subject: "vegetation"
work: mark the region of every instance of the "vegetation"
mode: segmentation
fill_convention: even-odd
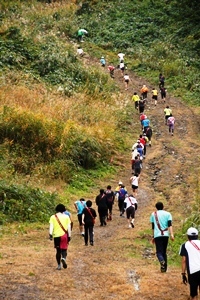
[[[103,54],[110,63],[118,64],[116,52],[125,50],[128,69],[134,71],[150,80],[154,84],[158,84],[158,73],[162,72],[166,78],[167,89],[193,105],[199,104],[199,37],[200,33],[198,4],[196,0],[191,3],[189,0],[179,1],[175,0],[160,2],[152,0],[138,1],[69,1],[50,3],[51,1],[4,1],[0,3],[1,12],[0,17],[0,81],[1,85],[0,94],[1,103],[0,112],[0,162],[2,169],[0,176],[6,181],[8,186],[14,179],[17,184],[24,184],[23,177],[30,176],[29,184],[38,189],[38,179],[48,179],[48,184],[43,189],[48,189],[52,180],[59,180],[79,190],[77,176],[84,186],[89,186],[99,173],[106,175],[106,169],[114,173],[116,169],[111,162],[115,161],[115,167],[119,159],[117,153],[124,153],[131,142],[130,134],[122,137],[132,123],[130,119],[130,106],[120,109],[118,89],[106,73],[90,64],[87,56],[82,60],[76,55],[77,29],[84,26],[89,32],[84,48],[95,61]],[[88,172],[91,177],[84,176]]]

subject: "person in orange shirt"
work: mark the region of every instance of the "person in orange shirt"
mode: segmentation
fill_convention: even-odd
[[[140,91],[143,99],[147,99],[148,87],[147,89],[146,85],[143,85],[143,86]]]

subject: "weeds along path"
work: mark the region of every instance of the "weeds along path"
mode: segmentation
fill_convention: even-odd
[[[176,230],[180,229],[180,220],[187,215],[186,207],[194,196],[195,184],[194,173],[199,171],[197,163],[199,141],[195,138],[198,133],[198,121],[192,110],[183,105],[180,100],[171,97],[167,101],[172,109],[176,120],[175,136],[170,136],[164,123],[163,111],[165,104],[159,102],[156,108],[149,98],[149,103],[145,111],[150,119],[153,129],[153,136],[152,147],[147,149],[147,155],[141,177],[138,195],[139,206],[136,216],[134,229],[129,229],[125,218],[120,218],[116,202],[114,207],[113,220],[104,227],[100,227],[97,220],[94,231],[95,246],[84,246],[83,238],[78,234],[78,224],[74,213],[74,225],[72,240],[69,247],[67,270],[57,271],[53,245],[48,239],[48,224],[44,230],[35,230],[28,233],[12,235],[8,233],[1,241],[0,256],[0,273],[1,277],[0,294],[0,299],[11,300],[49,300],[60,299],[78,300],[108,299],[125,300],[137,298],[137,300],[170,300],[174,299],[183,300],[188,299],[188,287],[181,285],[180,267],[170,266],[167,273],[160,273],[154,249],[150,243],[151,231],[149,221],[150,214],[154,209],[155,202],[159,200],[164,201],[166,209],[172,212],[174,219],[173,224],[176,237]],[[115,79],[121,88],[121,93],[125,100],[124,104],[131,99],[133,89],[138,91],[144,82],[151,89],[150,85],[142,79],[129,72],[132,79],[129,90],[125,91],[120,72],[116,71]],[[122,157],[124,168],[116,177],[113,188],[120,178],[124,182],[130,192],[129,180],[130,174],[130,157]],[[89,63],[97,64],[96,60]],[[138,116],[138,131],[140,126]],[[107,182],[101,185],[106,186]]]

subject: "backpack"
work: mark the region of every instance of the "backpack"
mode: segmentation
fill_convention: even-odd
[[[118,199],[121,200],[125,200],[125,198],[126,192],[124,188],[121,188],[119,191],[119,195]]]
[[[112,201],[113,203],[113,192],[111,191],[106,191],[106,193],[107,201],[111,203]]]

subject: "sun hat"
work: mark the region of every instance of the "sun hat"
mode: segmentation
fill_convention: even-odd
[[[190,236],[197,236],[198,234],[198,230],[196,228],[192,227],[190,227],[187,231],[187,235]]]

